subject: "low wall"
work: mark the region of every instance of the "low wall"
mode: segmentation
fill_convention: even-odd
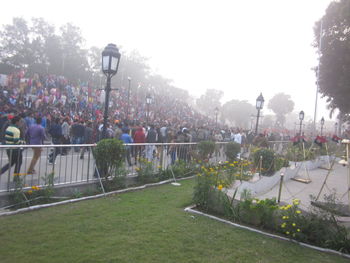
[[[283,171],[284,175],[284,181],[289,180],[297,176],[301,168],[304,169],[305,166],[309,170],[314,170],[321,166],[328,164],[328,156],[321,156],[316,159],[302,162],[290,162],[290,166],[286,168],[282,168],[281,170],[276,172],[273,176],[263,176],[258,180],[254,182],[245,181],[240,184],[236,184],[234,188],[238,187],[238,194],[242,193],[245,189],[249,191],[254,196],[260,195],[265,193],[269,191],[274,187],[280,182],[280,176]],[[228,193],[232,192],[232,190]]]

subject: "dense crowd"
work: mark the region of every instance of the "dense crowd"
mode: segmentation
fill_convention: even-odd
[[[20,71],[11,75],[6,76],[6,81],[1,88],[0,97],[0,127],[3,135],[7,124],[12,116],[18,115],[24,119],[22,127],[23,136],[29,127],[35,123],[35,118],[40,117],[46,133],[52,137],[52,129],[58,122],[63,128],[63,135],[60,143],[97,142],[101,136],[105,95],[103,90],[91,86],[87,83],[82,83],[73,86],[65,77],[52,75],[42,76],[35,74],[30,78],[25,76],[24,72]],[[112,92],[111,96],[108,125],[107,129],[108,137],[118,137],[118,129],[124,129],[135,130],[139,127],[147,128],[153,125],[157,131],[157,141],[161,142],[160,129],[164,132],[165,126],[168,134],[177,134],[187,130],[191,137],[191,141],[196,141],[209,139],[222,140],[230,140],[232,131],[226,126],[217,128],[214,121],[196,111],[183,100],[175,96],[173,92],[154,88],[147,90],[141,87],[130,96],[130,106],[129,115],[125,116],[128,105],[128,91],[125,87],[116,92]],[[82,138],[86,127],[92,128],[92,132],[89,138],[76,140],[75,138]],[[154,102],[150,105],[146,104],[145,99],[141,99],[146,93],[151,95]],[[77,131],[70,129],[78,124],[85,128]],[[165,141],[171,141],[168,137]]]

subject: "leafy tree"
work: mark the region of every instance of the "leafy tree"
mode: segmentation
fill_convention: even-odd
[[[314,29],[314,34],[315,38],[314,45],[318,50],[321,46],[320,52],[319,75],[319,91],[322,93],[323,97],[327,97],[327,101],[331,109],[338,109],[345,114],[350,114],[350,48],[350,2],[347,0],[332,1],[328,7],[325,14],[320,20],[316,22]],[[322,20],[322,30],[321,41],[320,43],[321,24]]]
[[[219,109],[221,104],[220,101],[224,94],[222,91],[213,89],[207,89],[205,94],[200,96],[201,97],[196,100],[196,104],[199,110],[206,114],[206,115],[215,117],[214,114],[214,110],[217,106]]]
[[[67,77],[72,80],[79,81],[84,80],[88,80],[89,74],[89,66],[87,57],[88,51],[82,48],[84,41],[79,28],[69,23],[67,23],[60,28],[61,36],[61,45],[63,52],[62,54],[63,58],[63,75]]]
[[[222,107],[222,114],[225,119],[235,124],[236,126],[241,127],[250,128],[250,123],[251,115],[255,115],[256,114],[256,110],[254,106],[246,101],[232,100],[230,101],[225,103]]]
[[[285,115],[293,111],[294,107],[294,102],[290,99],[290,95],[287,95],[283,93],[279,93],[269,100],[268,108],[272,110],[276,115],[276,123],[279,124],[278,126],[284,127],[285,119],[286,121]]]

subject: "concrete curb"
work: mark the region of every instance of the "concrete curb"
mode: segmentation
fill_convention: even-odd
[[[184,211],[187,212],[195,214],[204,216],[210,218],[214,220],[219,221],[232,226],[247,230],[258,233],[263,235],[281,240],[292,242],[304,247],[310,248],[315,250],[332,254],[335,254],[350,259],[350,254],[341,253],[341,252],[329,249],[319,247],[304,243],[291,239],[277,235],[269,233],[250,227],[231,222],[232,221],[225,220],[221,218],[192,209],[196,206],[185,207]]]

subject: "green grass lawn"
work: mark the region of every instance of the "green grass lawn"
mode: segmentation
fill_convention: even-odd
[[[10,262],[14,263],[27,262],[92,262],[206,262],[245,262],[250,263],[257,262],[261,263],[268,262],[308,262],[350,262],[341,257],[318,252],[287,242],[277,240],[244,230],[238,229],[207,218],[190,214],[183,211],[184,207],[191,204],[192,189],[194,184],[193,180],[181,181],[182,186],[165,185],[136,192],[132,192],[115,196],[49,208],[17,215],[0,218],[0,263]]]

